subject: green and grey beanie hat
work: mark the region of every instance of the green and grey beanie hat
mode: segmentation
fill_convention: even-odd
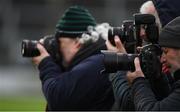
[[[96,24],[94,17],[90,14],[88,10],[82,7],[78,6],[73,6],[69,8],[65,11],[65,12],[61,19],[58,22],[56,26],[56,36],[57,38],[61,37],[65,37],[74,38],[81,35],[83,33],[87,32],[88,30],[88,26],[95,26]]]

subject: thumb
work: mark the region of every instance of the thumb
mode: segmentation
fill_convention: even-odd
[[[141,69],[140,62],[138,57],[136,57],[134,61],[136,71],[143,71]]]
[[[37,43],[37,47],[41,55],[42,54],[47,53],[46,49],[45,49],[41,43]]]
[[[123,47],[123,45],[121,41],[118,36],[115,36],[115,42],[116,46],[118,49]]]
[[[120,52],[126,53],[126,51],[119,37],[117,36],[115,36],[115,44],[117,48]]]

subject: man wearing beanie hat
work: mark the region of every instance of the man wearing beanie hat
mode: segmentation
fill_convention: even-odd
[[[123,110],[130,111],[135,110],[135,108],[133,100],[130,93],[131,92],[131,88],[128,84],[127,78],[126,75],[127,72],[125,71],[119,71],[116,73],[109,76],[113,76],[112,77],[110,81],[112,82],[113,89],[115,96],[115,101],[116,101],[113,108],[117,110],[118,110],[125,111]],[[150,82],[151,89],[153,90],[153,91],[157,99],[160,100],[169,95],[170,91],[169,80],[167,80],[167,78],[171,78],[170,74],[164,74],[164,72],[158,77],[152,77],[145,80]],[[140,13],[143,14],[150,14],[154,15],[156,24],[158,27],[159,31],[162,29],[158,14],[154,5],[152,1],[150,0],[148,0],[141,5],[140,9]],[[118,51],[120,53],[126,53],[126,51],[122,43],[118,36],[118,38],[114,40],[116,43],[116,47],[113,47],[110,42],[107,41],[107,46],[108,50]],[[143,26],[142,24],[140,31],[140,38],[142,38],[142,44],[143,46],[147,44],[149,44],[149,42],[143,41],[147,39],[146,31],[146,27],[142,27]],[[162,64],[165,66],[163,66],[167,71],[168,66],[167,68],[165,64]]]
[[[40,73],[40,79],[42,82],[42,89],[48,103],[48,110],[110,110],[114,102],[114,97],[112,88],[110,83],[108,79],[108,74],[103,73],[104,68],[103,61],[103,56],[100,52],[100,50],[106,49],[105,42],[102,38],[96,39],[90,36],[85,35],[90,31],[87,29],[93,28],[96,24],[94,19],[87,9],[77,6],[73,6],[68,8],[62,17],[58,22],[56,26],[56,39],[59,44],[59,51],[62,56],[62,60],[61,63],[57,63],[62,66],[59,66],[55,63],[52,58],[44,48],[41,44],[36,44],[41,54],[42,55],[33,58],[33,62],[38,66]]]
[[[154,94],[148,84],[145,80],[145,77],[141,69],[139,60],[137,57],[134,62],[135,64],[135,68],[136,68],[135,72],[129,72],[127,75],[130,85],[131,83],[132,92],[131,90],[132,98],[133,98],[136,110],[141,110],[146,111],[153,110],[177,110],[175,111],[180,110],[180,43],[180,17],[177,17],[163,28],[159,38],[159,43],[162,47],[163,51],[163,55],[162,56],[164,60],[165,58],[166,63],[169,64],[171,73],[175,81],[173,85],[172,92],[165,98],[160,101],[159,101],[156,99]]]

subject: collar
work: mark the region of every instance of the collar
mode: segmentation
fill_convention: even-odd
[[[98,38],[100,39],[96,42],[94,43],[90,42],[92,43],[88,43],[82,46],[82,47],[76,54],[72,60],[72,61],[69,66],[68,66],[66,70],[69,70],[75,66],[83,60],[93,55],[98,54],[99,54],[101,50],[105,50],[107,49],[105,44],[105,40],[101,38]]]

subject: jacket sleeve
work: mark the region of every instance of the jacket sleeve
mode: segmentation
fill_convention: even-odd
[[[126,79],[126,72],[120,71],[119,72],[111,74],[110,80],[112,84],[115,98],[117,107],[114,107],[118,110],[134,110],[134,104],[132,99],[131,98],[130,91],[131,89]]]
[[[152,110],[150,111],[165,110],[180,110],[180,102],[179,104],[180,98],[180,90],[178,90],[178,89],[174,91],[167,97],[160,101],[157,100],[154,94],[148,85],[148,84],[145,80],[145,78],[139,77],[141,78],[137,78],[133,81],[132,88],[132,95],[134,102],[136,111],[137,110],[145,111],[149,111]]]
[[[148,80],[149,83],[151,88],[155,95],[157,100],[161,100],[166,97],[170,94],[171,90],[170,84],[168,82],[167,75],[163,74],[159,75],[161,76],[155,78],[149,79]]]
[[[97,86],[98,84],[100,87],[99,81],[100,75],[99,77],[100,71],[103,69],[102,62],[99,60],[103,57],[95,58],[89,58],[77,65],[71,70],[67,72],[62,72],[58,65],[56,65],[50,57],[46,57],[48,58],[43,59],[39,66],[40,75],[40,79],[42,82],[42,86],[43,92],[48,102],[48,106],[50,104],[52,108],[69,108],[78,107],[78,105],[82,106],[83,103],[92,102],[84,99],[93,99],[92,97],[97,94],[98,94],[96,90],[100,89],[102,89]],[[94,90],[92,92],[92,89],[96,89]]]
[[[126,72],[120,71],[119,72],[111,74],[110,80],[112,84],[115,97],[116,101],[116,106],[114,106],[115,109],[122,110],[134,110],[134,103],[131,97],[131,87],[130,87],[126,78]],[[170,87],[169,86],[166,78],[164,74],[159,77],[155,79],[155,78],[152,80],[147,80],[146,78],[146,83],[147,81],[150,82],[146,85],[152,89],[153,93],[155,93],[155,97],[157,100],[161,100],[169,95],[170,91]]]

